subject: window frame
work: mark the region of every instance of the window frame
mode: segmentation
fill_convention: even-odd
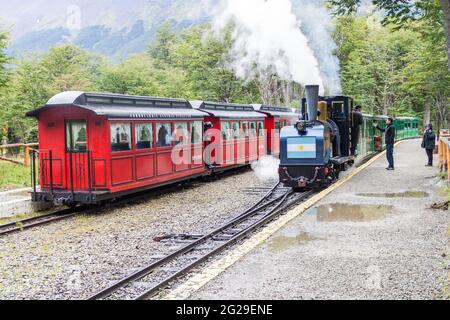
[[[232,122],[231,123],[231,137],[233,141],[239,140],[242,139],[241,134],[241,122],[239,121],[234,121]],[[237,130],[234,129],[234,125],[237,124],[238,126]],[[236,137],[236,133],[237,131],[237,135]]]
[[[181,145],[184,146],[189,145],[190,141],[189,136],[190,138],[190,128],[189,121],[176,121],[178,122],[173,122],[172,130],[172,144],[175,146]],[[186,129],[186,136],[183,138],[186,138],[184,142],[182,143],[179,141],[177,141],[177,135],[176,133],[178,129],[178,125],[182,125],[185,124],[186,126],[186,128],[182,128],[182,130]]]
[[[263,121],[259,121],[257,122],[257,126],[258,134],[257,132],[258,137],[264,137],[265,135],[265,122]],[[261,125],[263,126],[260,126]]]
[[[153,122],[134,122],[133,125],[133,135],[134,133],[133,142],[134,150],[137,152],[143,152],[151,150],[154,150],[156,145],[155,140],[155,123]],[[151,144],[150,148],[148,148],[138,149],[138,142],[139,144],[138,137],[137,127],[141,125],[150,125],[151,131]]]
[[[249,137],[249,122],[247,121],[241,121],[241,138],[248,139]]]
[[[232,127],[231,122],[227,121],[221,121],[221,135],[222,141],[226,142],[233,141],[232,137],[233,137],[232,131]],[[224,137],[224,125],[228,125],[228,127],[226,139]]]
[[[258,126],[257,121],[250,121],[249,124],[249,138],[253,139],[258,137]],[[252,128],[252,123],[254,126],[253,130]]]
[[[204,139],[204,130],[203,121],[190,121],[189,123],[190,133],[189,131],[190,141],[191,145],[198,145],[203,143]],[[199,141],[195,141],[193,134],[194,132],[195,124],[199,124],[200,133],[200,137]]]
[[[128,152],[132,152],[136,150],[134,145],[135,143],[134,132],[134,123],[130,121],[111,121],[110,123],[109,121],[109,126],[110,138],[109,149],[112,154],[124,153]],[[113,150],[113,145],[112,141],[111,128],[114,125],[120,125],[123,124],[128,124],[130,129],[129,142],[129,146],[130,146],[128,150]]]
[[[155,145],[156,149],[163,149],[172,148],[174,145],[174,141],[173,132],[174,122],[165,120],[167,121],[161,120],[163,121],[156,121],[155,124]],[[159,132],[158,125],[165,125],[163,124],[167,125],[170,124],[170,128],[169,133],[171,141],[170,140],[170,145],[164,146],[159,146],[158,143],[159,141],[158,136]]]
[[[64,127],[65,131],[65,145],[66,153],[87,153],[88,149],[88,123],[86,119],[67,119],[66,118]],[[73,139],[73,129],[72,124],[74,123],[83,123],[85,124],[86,136],[86,146],[85,150],[79,151],[81,150],[76,150],[74,149],[75,145]],[[70,124],[70,129],[68,133],[68,129],[67,125]],[[70,142],[70,146],[69,148],[68,142]]]

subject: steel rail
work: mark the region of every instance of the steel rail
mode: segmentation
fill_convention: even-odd
[[[294,192],[287,192],[283,199],[284,201],[279,203],[274,209],[263,217],[263,218],[247,228],[225,243],[221,245],[194,262],[167,278],[136,298],[134,300],[144,300],[150,298],[160,290],[164,288],[176,279],[188,273],[212,257],[218,254],[239,241],[245,238],[256,230],[265,225],[280,215],[288,207],[293,204],[291,203],[286,206],[282,206],[283,204]],[[315,191],[310,191],[303,194],[301,198],[296,201],[307,198]]]
[[[74,209],[65,209],[47,214],[30,218],[27,218],[0,225],[0,236],[6,235],[14,233],[35,227],[41,226],[72,217],[80,213],[81,208]]]
[[[176,272],[169,277],[140,296],[136,299],[142,299],[148,296],[167,285],[168,283],[177,278],[229,246],[247,235],[260,226],[261,221],[265,222],[269,219],[273,219],[274,213],[278,214],[286,208],[285,204],[287,199],[295,192],[290,189],[279,196],[275,195],[281,184],[278,183],[261,199],[253,206],[240,215],[208,234],[194,241],[161,259],[116,282],[103,290],[88,298],[88,300],[94,300],[105,299],[116,293],[121,289],[125,288],[129,285],[150,275],[157,269],[184,256],[209,241],[213,241],[216,236],[223,232],[247,221],[257,216],[270,206],[275,206],[261,218],[249,226],[242,229],[229,240],[215,248],[192,263]],[[276,197],[271,200],[268,199],[273,196]],[[305,196],[311,192],[306,192]]]

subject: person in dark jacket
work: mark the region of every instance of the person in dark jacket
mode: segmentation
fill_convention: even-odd
[[[385,129],[379,127],[378,123],[376,121],[374,124],[377,129],[385,133],[385,138],[386,148],[387,158],[389,165],[386,169],[392,171],[390,170],[395,170],[394,161],[394,147],[396,135],[396,131],[394,126],[393,123],[394,123],[393,118],[389,117],[386,121],[386,125],[387,125]]]
[[[428,158],[428,162],[427,166],[432,167],[433,165],[433,155],[436,144],[436,135],[433,131],[433,129],[432,124],[429,124],[426,129],[423,137],[422,146],[426,151]]]
[[[352,114],[352,132],[351,137],[352,141],[351,146],[351,155],[356,155],[356,153],[359,141],[360,132],[360,128],[363,123],[362,107],[360,106],[356,106],[355,110]]]

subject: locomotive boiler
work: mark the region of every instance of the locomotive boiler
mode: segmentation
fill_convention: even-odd
[[[339,178],[339,174],[355,163],[355,157],[350,155],[351,133],[351,113],[353,109],[353,100],[348,96],[319,97],[319,86],[306,86],[306,98],[302,100],[302,111],[298,121],[294,125],[283,128],[280,139],[280,166],[279,171],[280,181],[286,186],[294,188],[310,188],[326,187]]]

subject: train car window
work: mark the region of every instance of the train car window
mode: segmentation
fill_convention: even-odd
[[[222,139],[225,141],[231,140],[230,125],[230,123],[228,122],[222,122],[221,125],[222,135]]]
[[[154,148],[153,127],[153,124],[149,123],[141,123],[135,125],[136,148],[136,149],[141,150],[150,149]]]
[[[175,128],[174,137],[175,145],[184,144],[188,144],[189,139],[187,138],[189,137],[188,126],[187,122],[178,122],[180,123],[175,123]]]
[[[265,135],[264,130],[264,123],[262,122],[258,122],[258,132],[260,137],[264,136]]]
[[[86,121],[67,121],[66,124],[66,147],[68,152],[85,152],[87,149],[87,128]]]
[[[130,151],[132,149],[131,142],[131,123],[112,123],[110,129],[111,127],[111,148],[112,152]]]
[[[232,123],[233,139],[235,139],[235,140],[240,138],[240,124],[238,122],[234,122]]]
[[[257,129],[256,122],[251,122],[250,125],[249,135],[251,138],[255,138],[257,135]]]
[[[281,125],[280,121],[276,121],[275,123],[275,127],[276,131],[280,131],[281,127]]]
[[[242,134],[244,138],[248,138],[249,136],[249,123],[247,122],[242,122]]]
[[[157,123],[156,127],[157,143],[157,147],[170,147],[172,144],[172,124],[170,123]]]
[[[203,139],[203,126],[202,122],[191,122],[191,143],[193,144],[197,144],[202,143]]]

